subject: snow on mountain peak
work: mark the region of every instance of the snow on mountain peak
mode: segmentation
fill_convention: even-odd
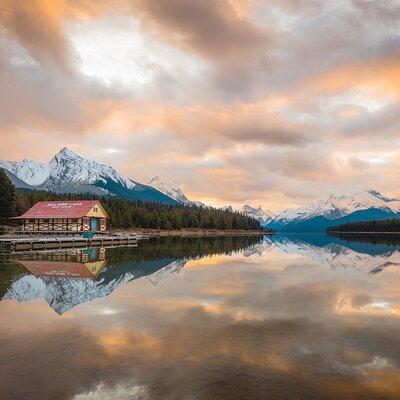
[[[382,194],[379,192],[373,189],[369,189],[371,190],[367,190],[367,192],[377,197],[382,197]]]
[[[50,173],[50,169],[48,164],[38,162],[24,158],[22,161],[17,162],[7,161],[0,161],[0,167],[5,169],[10,172],[16,176],[24,182],[30,185],[40,185],[46,180]]]
[[[50,190],[57,190],[61,187],[71,187],[79,185],[89,185],[101,181],[106,182],[107,179],[120,183],[129,189],[136,185],[131,180],[123,177],[112,167],[82,157],[71,150],[65,147],[56,154],[50,161],[50,173],[48,179],[43,183],[43,188]]]
[[[208,206],[204,203],[200,201],[192,201],[191,204],[197,207],[202,208],[208,208],[211,206]]]
[[[267,210],[263,210],[261,206],[257,208],[251,206],[247,204],[245,204],[239,212],[243,215],[246,216],[253,218],[257,220],[262,224],[260,225],[265,225],[269,223],[275,216],[274,214]],[[221,210],[231,212],[235,212],[236,210],[230,205],[228,206],[221,207]]]
[[[159,176],[155,176],[150,180],[149,185],[154,183],[154,184],[158,183],[162,183],[160,178]]]
[[[302,221],[316,217],[321,216],[334,220],[348,215],[358,211],[374,208],[396,213],[400,212],[400,200],[396,199],[389,199],[384,197],[378,191],[370,190],[350,195],[339,195],[331,194],[328,198],[317,201],[307,206],[286,210],[277,216],[276,221],[283,223],[295,221]]]
[[[63,147],[55,156],[55,157],[70,158],[83,158],[78,155],[78,154],[66,147]]]
[[[179,187],[175,187],[174,185],[162,181],[159,176],[155,176],[149,181],[148,185],[159,191],[183,204],[187,205],[191,204],[190,200],[189,200]]]
[[[395,199],[388,198],[384,196],[379,192],[375,190],[369,190],[366,192],[373,196],[377,198],[386,202],[396,201],[400,200],[398,199],[393,198]]]
[[[245,204],[242,208],[241,213],[246,216],[248,216],[256,219],[262,224],[260,225],[265,225],[275,218],[275,215],[271,212],[267,210],[263,210],[261,206],[257,208],[251,206],[247,204]]]
[[[184,204],[192,204],[180,190],[168,184],[162,183],[159,176],[152,180],[152,185],[157,191],[152,188],[134,181],[119,174],[113,167],[85,158],[65,146],[54,155],[48,163],[40,163],[26,159],[19,162],[0,161],[0,168],[3,168],[20,180],[24,184],[29,184],[28,187],[57,192],[79,193],[108,194],[141,200],[164,202],[168,204],[175,204],[174,198]]]

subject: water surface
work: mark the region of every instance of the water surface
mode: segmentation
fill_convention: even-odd
[[[94,249],[2,255],[0,266],[0,390],[2,399],[221,399],[398,399],[400,391],[400,253],[397,243],[377,241],[352,241],[347,238],[308,234],[254,238],[177,239],[163,238],[142,242],[135,248]]]

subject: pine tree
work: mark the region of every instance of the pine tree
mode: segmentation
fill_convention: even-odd
[[[230,229],[248,229],[261,230],[260,223],[256,220],[238,213],[233,213],[211,208],[189,207],[182,205],[167,205],[156,203],[149,203],[113,197],[102,197],[86,194],[59,194],[41,191],[27,191],[16,190],[17,205],[16,214],[21,214],[26,211],[38,201],[59,200],[92,199],[97,199],[102,202],[109,217],[109,226],[117,228],[156,228],[169,229],[194,228],[219,229],[223,230]],[[5,204],[12,205],[12,201],[6,201]],[[11,211],[11,215],[15,215],[15,208]],[[3,200],[7,197],[2,194],[0,197]],[[2,185],[3,189],[10,186]]]
[[[0,169],[0,221],[3,223],[7,222],[8,218],[12,217],[16,215],[16,202],[15,189],[11,181],[8,177],[3,169]]]

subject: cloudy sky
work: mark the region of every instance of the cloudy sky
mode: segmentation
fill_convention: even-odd
[[[121,173],[145,183],[154,175],[178,185],[192,198],[216,205],[249,203],[266,207],[276,212],[284,208],[301,205],[332,193],[353,192],[374,188],[388,195],[399,195],[400,167],[400,0],[367,1],[359,0],[264,0],[0,0],[0,158],[11,160],[27,158],[46,161],[65,145],[82,155],[115,166]]]

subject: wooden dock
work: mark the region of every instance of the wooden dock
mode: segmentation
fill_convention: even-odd
[[[128,245],[136,244],[140,238],[138,235],[104,235],[96,236],[87,239],[80,236],[65,236],[31,237],[27,236],[9,237],[6,236],[0,237],[0,248],[7,248],[8,251],[12,252],[51,249],[74,248],[81,248],[99,246],[105,246]]]

